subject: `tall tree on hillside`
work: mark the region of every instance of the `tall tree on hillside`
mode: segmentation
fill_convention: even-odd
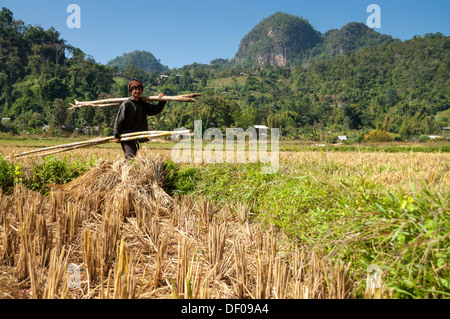
[[[209,127],[219,128],[223,128],[232,127],[233,123],[234,123],[233,114],[241,109],[236,102],[227,100],[216,96],[205,96],[197,104],[193,115],[195,119],[201,119],[203,122],[203,128],[205,129]]]
[[[60,33],[52,27],[50,29],[46,30],[39,26],[35,27],[29,25],[24,32],[24,38],[34,54],[40,56],[47,61],[51,61],[56,64],[63,63],[65,56],[65,40],[60,39]]]
[[[49,125],[54,128],[58,128],[68,123],[67,122],[68,110],[63,100],[59,98],[55,98],[53,102],[52,106],[46,110],[47,118]]]

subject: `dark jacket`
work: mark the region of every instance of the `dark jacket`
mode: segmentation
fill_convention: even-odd
[[[145,102],[141,100],[137,102],[130,97],[127,101],[123,102],[119,108],[116,118],[113,133],[115,138],[120,138],[121,134],[145,131],[148,131],[148,127],[147,116],[150,116],[158,114],[163,110],[166,103],[165,101],[161,101],[156,104],[152,104]]]

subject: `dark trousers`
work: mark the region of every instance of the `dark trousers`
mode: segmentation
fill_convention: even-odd
[[[138,141],[123,141],[125,142],[121,142],[122,149],[126,158],[133,158],[136,156],[138,149],[139,151],[140,146]]]

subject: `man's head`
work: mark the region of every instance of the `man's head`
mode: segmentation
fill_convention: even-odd
[[[134,78],[133,78],[129,84],[128,89],[129,87],[129,92],[133,92],[131,91],[135,88],[139,88],[140,87],[143,91],[143,86],[141,82]]]
[[[132,79],[132,80],[129,85],[129,92],[130,92],[133,99],[138,101],[143,91],[143,87],[142,83],[135,79]]]

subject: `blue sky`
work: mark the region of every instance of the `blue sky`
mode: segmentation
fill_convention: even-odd
[[[150,52],[165,65],[171,68],[179,67],[196,62],[207,63],[216,58],[233,58],[238,49],[240,41],[251,29],[268,16],[276,12],[282,12],[306,18],[315,29],[323,33],[331,29],[338,29],[350,22],[366,22],[371,13],[366,11],[369,4],[377,4],[381,10],[381,28],[375,30],[402,40],[410,39],[415,35],[440,32],[449,37],[450,32],[450,0],[369,0],[348,0],[344,1],[320,0],[229,0],[225,1],[211,0],[136,0],[132,1],[68,0],[0,0],[0,6],[12,10],[15,19],[24,21],[26,25],[41,25],[45,30],[53,26],[69,44],[79,48],[98,62],[105,64],[117,56],[136,50],[145,50]],[[66,21],[73,12],[67,12],[67,7],[71,4],[76,4],[80,7],[81,28],[68,28]]]

